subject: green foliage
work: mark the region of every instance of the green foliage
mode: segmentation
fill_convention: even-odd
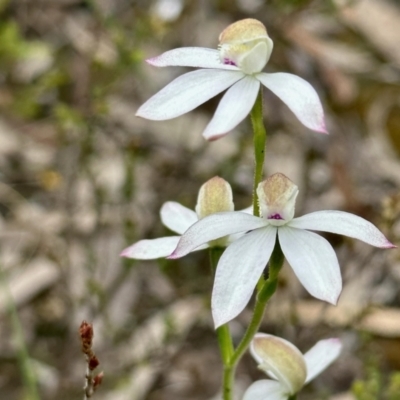
[[[59,102],[54,108],[54,116],[60,128],[64,130],[72,129],[81,128],[85,127],[85,122],[82,115],[76,110],[71,107],[67,104]]]
[[[357,400],[377,400],[382,389],[382,378],[380,373],[376,366],[372,366],[367,369],[366,376],[365,380],[359,380],[355,381],[353,385],[352,390]]]
[[[352,392],[357,400],[398,400],[400,397],[400,372],[394,372],[386,378],[384,374],[378,369],[377,365],[373,365],[368,367],[366,372],[366,376],[364,380],[359,380],[355,381],[352,387]]]
[[[5,21],[0,24],[0,59],[8,61],[14,61],[22,58],[27,50],[28,45],[21,35],[18,25],[13,21]]]
[[[91,78],[83,95],[84,100],[83,104],[70,104],[75,98],[74,91],[81,78],[85,83],[85,76],[76,76],[76,72],[66,60],[70,54],[77,51],[72,42],[65,46],[55,48],[53,44],[44,40],[35,40],[25,37],[26,28],[13,18],[0,20],[0,66],[5,78],[5,86],[11,94],[6,103],[15,115],[30,120],[37,120],[51,116],[55,118],[55,122],[63,129],[78,128],[85,128],[88,124],[88,117],[93,115],[102,116],[108,114],[108,97],[125,78],[131,74],[138,64],[142,62],[144,55],[137,45],[136,26],[122,25],[115,17],[104,18],[95,6],[96,2],[89,1],[89,5],[93,10],[93,17],[99,22],[100,30],[107,38],[111,39],[111,45],[115,50],[116,54],[115,59],[108,63],[102,63],[95,57],[95,53],[80,54],[80,62],[88,68],[88,74]],[[30,65],[37,66],[41,61],[45,67],[32,75]],[[0,0],[0,13],[3,6],[4,0]],[[21,77],[17,72],[23,70],[25,75]]]
[[[14,110],[20,115],[26,118],[37,118],[41,113],[43,107],[46,103],[45,99],[62,86],[68,82],[68,78],[66,74],[57,69],[54,69],[45,74],[32,84],[24,86],[18,90],[16,90],[16,95],[14,101]]]
[[[387,400],[396,400],[400,398],[400,372],[396,372],[392,374],[391,375],[389,379],[389,383],[386,394],[387,394]]]

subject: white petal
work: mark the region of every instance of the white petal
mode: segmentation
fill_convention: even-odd
[[[121,252],[120,256],[129,258],[136,259],[146,260],[155,259],[168,256],[172,253],[179,241],[180,236],[170,236],[156,239],[146,240],[142,240],[137,242],[131,246],[127,248]]]
[[[191,225],[198,221],[198,217],[194,211],[187,208],[176,202],[165,202],[160,211],[161,221],[162,219],[163,224],[171,230],[179,234],[183,234]]]
[[[342,344],[340,340],[336,338],[330,338],[332,339],[321,340],[307,352],[304,356],[306,362],[307,368],[307,376],[306,383],[310,382],[313,379],[328,367],[332,363],[338,358],[342,349]]]
[[[276,227],[268,226],[248,233],[230,245],[223,253],[219,261],[216,271],[212,296],[212,311],[215,327],[215,329],[236,317],[246,306],[262,273],[265,268],[274,248],[276,237]]]
[[[256,75],[257,80],[258,79],[287,105],[300,121],[305,126],[312,130],[323,133],[327,133],[325,125],[323,109],[318,95],[312,86],[305,80],[295,75],[287,73],[275,73],[271,74],[261,73]]]
[[[224,212],[211,215],[202,219],[190,227],[182,236],[175,251],[174,251],[169,258],[173,259],[182,257],[198,247],[199,246],[210,241],[229,235],[233,233],[244,232],[262,227],[268,225],[268,222],[258,217],[239,212]]]
[[[218,50],[198,47],[184,47],[171,50],[153,58],[146,60],[149,64],[157,67],[176,66],[223,69],[230,70],[239,70],[237,66],[223,64],[220,60],[220,55]]]
[[[231,234],[228,239],[228,242],[229,244],[233,242],[243,236],[244,234],[242,231],[241,233]],[[241,210],[237,210],[240,212],[246,213],[252,215],[253,215],[253,206],[250,206],[246,208]]]
[[[272,42],[270,39],[265,41],[259,42],[250,50],[244,54],[240,61],[240,68],[247,74],[251,74],[258,73],[264,68],[268,61],[270,57],[272,50],[271,46]]]
[[[231,86],[222,98],[212,119],[204,131],[203,136],[208,140],[214,140],[223,136],[237,126],[250,112],[255,102],[260,86],[260,82],[252,77],[248,76]]]
[[[253,215],[253,206],[250,206],[244,209],[240,210],[238,210],[238,211],[249,214]]]
[[[279,241],[284,255],[302,284],[311,295],[317,298],[333,304],[336,304],[342,288],[342,282],[339,264],[335,252],[329,243],[322,237],[314,233],[285,226],[278,228]]]
[[[358,239],[373,246],[384,248],[391,248],[396,247],[386,239],[386,237],[370,222],[360,217],[347,212],[337,211],[320,211],[312,213],[293,219],[289,224],[291,227],[335,233]]]
[[[152,120],[167,120],[187,113],[226,89],[245,76],[241,71],[231,71],[212,69],[202,69],[187,73],[177,78],[153,96],[140,107],[136,114],[137,116]]]
[[[243,400],[287,400],[288,396],[285,392],[285,388],[279,382],[270,380],[260,380],[253,383],[246,391],[244,395]]]

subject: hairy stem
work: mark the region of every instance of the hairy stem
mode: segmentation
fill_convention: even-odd
[[[265,152],[266,140],[266,136],[267,136],[263,121],[263,104],[262,89],[260,89],[258,96],[250,114],[251,118],[252,125],[253,131],[253,137],[255,161],[255,166],[253,188],[253,213],[255,216],[259,216],[258,200],[256,191],[258,186],[262,179]]]

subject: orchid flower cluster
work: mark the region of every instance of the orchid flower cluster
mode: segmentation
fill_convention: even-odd
[[[376,247],[389,248],[395,247],[373,224],[358,216],[340,211],[318,211],[295,218],[295,205],[299,187],[281,172],[261,180],[266,135],[263,124],[262,109],[262,86],[266,87],[283,101],[303,125],[317,132],[326,133],[323,110],[318,95],[310,84],[298,76],[286,73],[262,73],[271,55],[273,44],[262,22],[252,19],[245,19],[232,24],[221,33],[218,50],[192,47],[175,49],[148,60],[149,64],[156,67],[179,66],[201,68],[180,76],[144,103],[137,112],[137,116],[153,120],[165,120],[177,117],[192,110],[209,99],[226,90],[213,117],[203,132],[204,139],[210,140],[219,139],[231,131],[251,112],[254,134],[256,169],[253,192],[253,209],[234,211],[232,190],[228,182],[218,176],[210,179],[200,189],[195,210],[191,210],[175,202],[167,202],[162,207],[160,213],[163,224],[179,235],[147,240],[141,240],[122,251],[121,256],[144,260],[162,258],[177,259],[192,252],[208,248],[210,253],[219,250],[211,299],[212,314],[219,341],[224,369],[222,393],[224,400],[232,399],[234,373],[238,362],[248,348],[261,369],[273,379],[254,382],[245,392],[243,400],[275,400],[294,399],[301,388],[328,366],[339,356],[342,346],[340,339],[333,338],[320,341],[304,355],[291,343],[279,337],[257,332],[261,324],[267,302],[276,290],[279,272],[285,258],[301,283],[311,296],[335,305],[342,291],[342,279],[337,256],[328,241],[312,231],[329,232],[355,238]],[[228,323],[241,313],[255,291],[256,299],[253,317],[241,342],[235,347],[232,342]]]

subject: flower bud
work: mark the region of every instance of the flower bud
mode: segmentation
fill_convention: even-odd
[[[245,74],[252,74],[260,72],[264,68],[270,57],[273,47],[273,41],[269,38],[265,26],[259,21],[254,19],[248,18],[236,22],[230,25],[220,34],[219,41],[219,47],[221,62],[225,64],[238,66]]]
[[[260,212],[263,218],[267,219],[272,225],[279,226],[283,225],[293,219],[295,210],[295,203],[298,192],[298,188],[291,180],[281,173],[276,173],[265,180],[258,185],[257,192],[259,202]]]
[[[230,211],[234,210],[232,191],[230,184],[220,177],[217,176],[212,178],[202,185],[199,191],[196,208],[196,212],[199,218],[200,219],[212,214],[219,212]]]
[[[202,185],[199,191],[196,208],[195,209],[199,219],[201,219],[209,215],[219,212],[230,211],[234,211],[234,207],[232,191],[230,184],[220,177],[217,176],[212,178]],[[219,246],[225,246],[227,241],[226,236],[210,243],[210,247]]]
[[[259,364],[259,368],[270,375],[275,378],[284,385],[290,395],[297,393],[304,385],[307,375],[307,367],[302,353],[291,343],[281,338],[266,334],[258,333],[255,336],[251,344],[251,352],[253,356]]]

